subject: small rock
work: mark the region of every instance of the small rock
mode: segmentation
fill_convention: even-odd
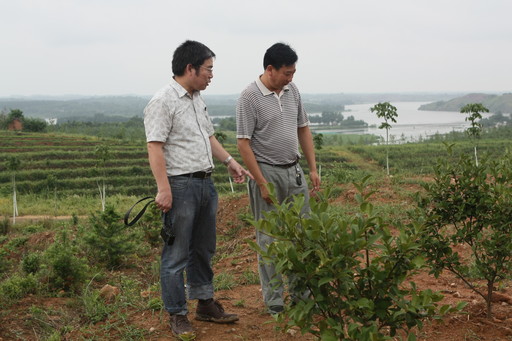
[[[289,335],[294,336],[297,334],[297,330],[293,329],[289,329],[287,332]]]
[[[119,288],[108,284],[107,284],[100,290],[99,295],[102,297],[108,302],[113,300],[120,292]]]
[[[149,333],[151,333],[155,331],[157,329],[153,327],[152,326],[149,330]]]
[[[460,298],[463,296],[457,291],[458,292],[453,293],[453,297]]]

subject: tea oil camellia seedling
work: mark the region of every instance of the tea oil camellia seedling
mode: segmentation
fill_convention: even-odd
[[[274,237],[275,241],[265,250],[258,247],[256,243],[251,244],[266,261],[274,263],[277,272],[289,279],[289,291],[285,313],[277,318],[287,327],[298,326],[302,332],[312,333],[322,340],[386,340],[397,335],[398,330],[404,330],[410,340],[414,340],[413,327],[422,327],[422,319],[439,317],[444,313],[457,311],[463,307],[439,306],[442,294],[428,290],[418,291],[414,282],[404,283],[412,274],[424,265],[424,260],[419,251],[420,228],[412,224],[409,229],[399,229],[399,236],[392,235],[384,218],[375,214],[370,199],[373,192],[365,190],[367,178],[356,184],[359,212],[352,217],[340,216],[333,213],[325,200],[310,200],[311,210],[309,216],[301,216],[301,209],[304,203],[304,197],[295,197],[293,203],[275,204],[275,210],[266,213],[265,218],[252,223],[260,230]]]

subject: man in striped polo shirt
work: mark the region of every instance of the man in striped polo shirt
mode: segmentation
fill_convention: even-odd
[[[303,213],[309,211],[309,197],[308,186],[304,178],[304,174],[298,162],[300,157],[299,144],[305,156],[309,169],[309,175],[314,191],[318,191],[320,187],[320,180],[316,167],[313,139],[309,126],[309,121],[298,90],[292,80],[296,70],[297,55],[291,47],[282,43],[276,43],[266,51],[263,62],[264,72],[241,93],[237,105],[237,144],[243,161],[254,179],[249,181],[249,191],[251,208],[256,221],[264,216],[262,212],[272,210],[272,205],[266,183],[272,183],[275,188],[275,194],[280,203],[294,195],[303,194],[306,199]],[[269,313],[274,314],[283,311],[283,285],[277,289],[269,282],[276,277],[280,279],[273,265],[265,264],[259,256],[258,262],[263,298]],[[264,249],[273,241],[272,237],[256,230],[257,244]]]

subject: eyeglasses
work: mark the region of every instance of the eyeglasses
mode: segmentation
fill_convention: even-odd
[[[207,67],[201,66],[199,67],[204,69],[208,71],[207,72],[210,74],[213,74],[213,67]]]

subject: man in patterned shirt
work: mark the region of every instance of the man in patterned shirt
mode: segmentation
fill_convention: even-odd
[[[300,193],[306,197],[303,213],[309,212],[309,197],[308,186],[304,178],[304,174],[298,162],[300,157],[299,144],[305,156],[309,169],[309,175],[314,191],[319,191],[320,181],[316,166],[314,146],[307,116],[298,89],[292,81],[296,69],[297,55],[291,47],[282,43],[276,43],[266,51],[263,62],[264,72],[241,93],[237,106],[237,144],[244,163],[255,179],[249,181],[249,191],[251,208],[255,219],[262,219],[264,211],[272,210],[272,204],[266,183],[273,183],[277,199],[281,203]],[[264,263],[259,256],[258,262],[263,298],[269,312],[273,314],[283,311],[283,286],[276,287],[270,282],[275,278],[281,280],[273,265]],[[257,243],[264,251],[273,240],[272,237],[256,230]]]
[[[225,313],[219,302],[213,299],[213,272],[211,266],[211,261],[216,245],[216,228],[217,194],[211,176],[214,167],[213,156],[227,165],[229,173],[237,183],[243,183],[246,175],[250,175],[221,145],[214,136],[214,130],[200,92],[208,86],[213,76],[213,63],[215,55],[207,46],[195,41],[186,41],[175,50],[172,62],[173,77],[169,83],[154,95],[144,110],[144,121],[150,167],[155,178],[158,190],[155,200],[157,207],[163,211],[164,228],[161,233],[165,241],[161,257],[161,280],[162,298],[166,309],[170,314],[170,327],[175,336],[196,335],[187,317],[187,304],[184,280],[184,271],[186,271],[188,299],[198,299],[195,319],[220,323],[231,323],[238,320],[238,315]]]

